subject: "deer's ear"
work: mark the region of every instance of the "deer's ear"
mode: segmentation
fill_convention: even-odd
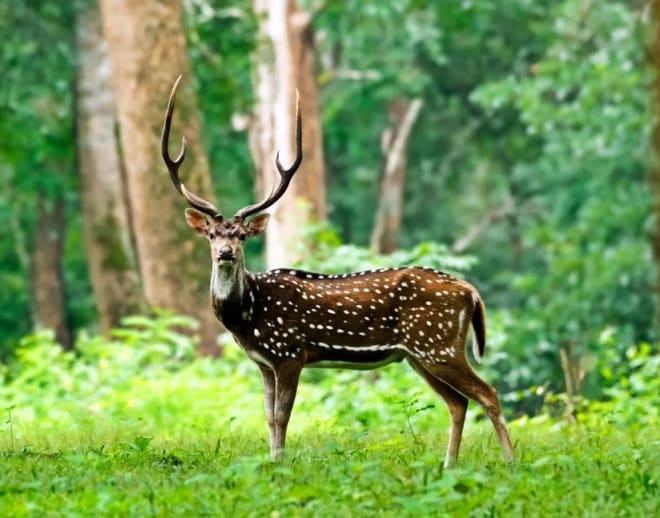
[[[258,235],[264,231],[267,225],[270,218],[270,214],[264,213],[256,216],[250,220],[247,226],[248,233],[248,237],[253,237]]]
[[[185,211],[185,216],[187,224],[199,235],[206,235],[209,227],[209,223],[206,217],[200,212],[194,209],[188,208]]]

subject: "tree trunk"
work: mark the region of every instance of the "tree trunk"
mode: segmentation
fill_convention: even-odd
[[[62,251],[65,220],[64,200],[61,196],[54,200],[47,200],[40,192],[38,195],[33,249],[31,259],[31,281],[33,321],[36,329],[52,329],[56,340],[65,350],[70,350],[73,344],[70,330],[66,321],[64,302],[65,298],[62,274]]]
[[[406,166],[406,154],[408,139],[413,125],[422,106],[422,100],[417,98],[409,102],[398,99],[391,100],[388,108],[390,125],[383,133],[382,143],[385,160],[378,206],[371,238],[371,249],[378,253],[390,253],[397,249],[402,213],[402,205]]]
[[[81,193],[85,242],[91,280],[102,331],[106,332],[117,325],[122,317],[140,311],[141,291],[135,258],[132,250],[128,212],[117,142],[115,134],[115,118],[106,45],[102,37],[99,13],[95,5],[91,3],[90,7],[79,14],[77,29],[78,66],[77,83],[77,134],[79,171],[81,178]]]
[[[160,154],[160,136],[166,104],[174,80],[181,73],[188,80],[191,76],[181,18],[182,14],[180,0],[100,0],[102,23],[112,70],[112,81],[120,128],[121,145],[125,157],[127,187],[141,277],[147,302],[152,306],[169,309],[196,317],[201,322],[201,354],[218,355],[217,338],[219,328],[208,306],[208,298],[202,295],[208,288],[210,265],[205,243],[197,240],[193,232],[186,226],[183,214],[185,203],[171,184]],[[208,160],[202,142],[200,125],[194,93],[189,86],[184,86],[178,93],[172,140],[173,154],[183,133],[189,143],[185,165],[181,172],[187,186],[194,192],[204,197],[212,197]]]
[[[310,16],[291,0],[254,0],[254,9],[260,19],[260,41],[256,53],[254,79],[257,102],[250,128],[250,146],[257,173],[257,189],[261,197],[267,195],[276,177],[274,161],[277,150],[285,167],[292,161],[294,153],[295,109],[295,89],[299,89],[303,128],[303,161],[286,194],[271,210],[271,218],[266,236],[266,263],[269,268],[289,265],[302,258],[305,251],[304,230],[308,223],[326,220],[325,178],[319,96],[315,78],[313,32]]]

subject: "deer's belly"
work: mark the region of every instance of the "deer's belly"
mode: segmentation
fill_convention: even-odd
[[[356,370],[369,370],[378,368],[391,363],[401,361],[406,355],[401,351],[333,351],[332,354],[321,355],[305,364],[310,368],[340,368]]]

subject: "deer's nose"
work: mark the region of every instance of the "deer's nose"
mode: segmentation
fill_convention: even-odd
[[[233,260],[234,256],[232,248],[228,246],[224,246],[219,250],[218,254],[218,258],[223,261],[229,261]]]

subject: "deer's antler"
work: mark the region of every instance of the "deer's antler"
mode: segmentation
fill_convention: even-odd
[[[191,192],[187,190],[181,181],[179,175],[179,168],[185,159],[186,145],[185,137],[182,137],[181,151],[175,159],[170,158],[168,147],[172,116],[175,103],[176,93],[182,76],[180,75],[176,80],[173,86],[168,102],[162,134],[161,141],[161,149],[163,159],[168,168],[172,182],[177,190],[186,200],[192,207],[209,216],[214,219],[221,219],[222,216],[214,205]]]
[[[296,89],[296,156],[292,165],[287,170],[283,167],[279,159],[279,150],[276,156],[276,164],[280,177],[280,183],[271,193],[267,198],[258,203],[247,206],[237,212],[234,217],[238,219],[244,219],[256,213],[267,209],[280,199],[286,191],[295,173],[299,167],[303,158],[302,147],[302,126],[300,108],[299,93]]]

